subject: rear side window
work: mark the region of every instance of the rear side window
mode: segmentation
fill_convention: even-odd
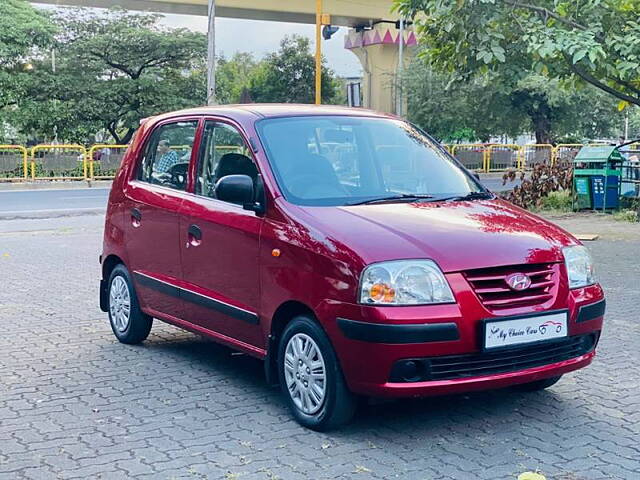
[[[208,120],[205,124],[200,148],[196,180],[196,194],[216,199],[215,190],[215,185],[220,178],[229,175],[241,174],[250,176],[255,182],[258,172],[252,159],[248,147],[239,131],[230,125]]]
[[[179,122],[163,124],[154,131],[146,147],[138,173],[137,177],[140,181],[185,191],[187,184],[187,174],[198,123],[195,121]]]

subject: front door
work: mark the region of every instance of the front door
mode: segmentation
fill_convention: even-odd
[[[129,256],[128,262],[142,309],[152,316],[165,315],[176,318],[184,318],[184,310],[177,286],[181,275],[179,220],[179,211],[186,193],[187,173],[198,122],[195,118],[190,120],[166,122],[155,127],[143,149],[143,155],[138,161],[134,177],[125,188],[125,242]]]
[[[264,343],[258,316],[259,299],[258,250],[262,218],[238,205],[216,200],[215,184],[223,176],[235,174],[249,175],[255,180],[259,172],[241,133],[232,125],[208,119],[204,125],[196,166],[194,194],[185,199],[182,205],[180,228],[183,280],[183,295],[188,320],[218,335],[221,339],[233,343],[242,342],[246,348],[264,348]]]

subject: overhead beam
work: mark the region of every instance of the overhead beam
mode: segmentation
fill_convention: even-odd
[[[234,18],[258,20],[278,21],[296,23],[315,24],[316,17],[315,6],[315,0],[216,0],[216,16]],[[183,14],[207,16],[207,0],[41,0],[37,0],[32,3],[42,3],[63,6],[76,6],[106,8],[117,6],[130,10],[145,11],[174,14]],[[348,26],[367,25],[371,22],[375,22],[383,20],[396,21],[398,16],[391,14],[392,0],[324,0],[323,11],[331,15],[332,24],[339,26]]]

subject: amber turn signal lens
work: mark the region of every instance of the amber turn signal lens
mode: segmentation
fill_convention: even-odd
[[[369,296],[370,294],[370,298],[377,302],[381,302],[388,303],[393,302],[395,295],[395,290],[387,285],[378,283],[371,286]]]
[[[271,253],[273,257],[277,257],[276,258],[281,256],[281,251],[278,249],[273,249]]]

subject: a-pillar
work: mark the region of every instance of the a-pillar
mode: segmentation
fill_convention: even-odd
[[[393,23],[378,23],[368,30],[351,29],[345,38],[345,47],[351,51],[359,58],[364,70],[362,89],[364,107],[388,113],[396,113],[398,99],[402,96],[402,102],[406,107],[406,95],[398,95],[398,68],[400,32]],[[417,45],[416,36],[412,29],[404,30],[404,65],[406,65],[412,54],[413,47]],[[402,108],[402,112],[406,112],[406,108]]]

